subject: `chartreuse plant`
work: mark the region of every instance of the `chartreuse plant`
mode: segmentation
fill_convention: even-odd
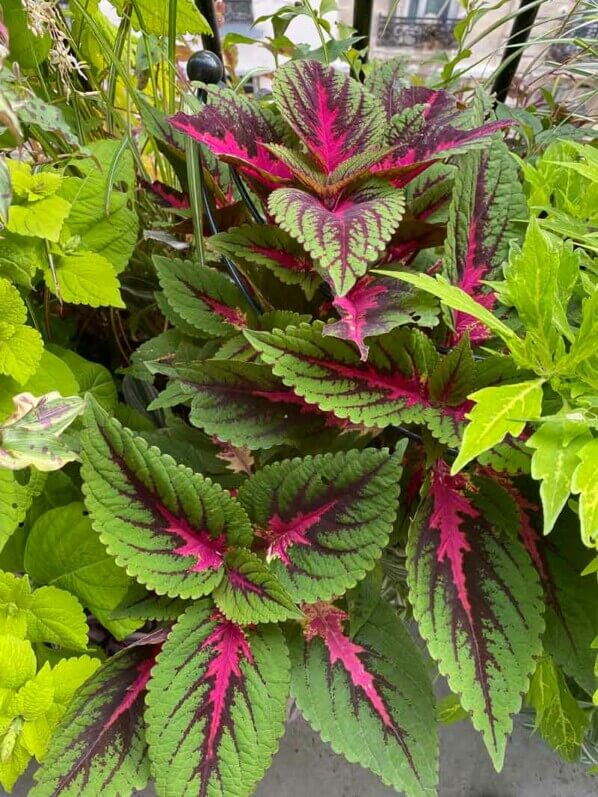
[[[595,688],[593,641],[598,632],[595,584],[581,575],[590,558],[577,533],[579,509],[584,539],[591,539],[590,443],[593,279],[589,255],[532,222],[518,168],[482,93],[467,107],[445,92],[409,86],[396,62],[371,68],[365,85],[316,61],[294,61],[276,71],[271,98],[261,102],[225,88],[211,88],[199,113],[173,115],[171,127],[198,142],[211,173],[204,172],[211,213],[220,228],[183,261],[164,248],[154,259],[158,306],[169,325],[134,353],[128,375],[146,386],[157,428],[89,396],[78,447],[85,505],[51,473],[59,500],[38,517],[26,540],[23,563],[34,582],[69,590],[117,639],[124,640],[77,692],[50,745],[31,797],[88,793],[125,796],[153,780],[158,794],[239,797],[251,794],[276,753],[290,698],[332,749],[410,797],[436,793],[438,717],[469,717],[500,770],[514,717],[524,706],[535,713],[535,728],[569,761],[592,743],[590,696]],[[576,463],[571,499],[556,496],[537,434],[548,423],[564,436],[551,450]],[[155,182],[153,189],[182,219],[191,201],[182,186]],[[436,671],[445,676],[454,697],[437,711],[432,686]],[[550,497],[552,534],[544,539],[539,505]],[[230,178],[237,175],[250,193],[249,214]],[[414,619],[426,648],[410,636]]]

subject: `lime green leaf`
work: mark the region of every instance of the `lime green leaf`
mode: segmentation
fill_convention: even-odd
[[[2,313],[0,320],[0,374],[5,374],[12,377],[22,384],[34,373],[40,361],[43,349],[43,342],[40,334],[32,328],[25,325],[27,314],[26,307],[17,290],[6,280],[0,278],[0,306]]]
[[[29,535],[25,552],[25,568],[35,582],[62,588],[77,596],[83,605],[89,609],[105,624],[103,612],[108,614],[124,600],[134,582],[123,569],[119,568],[108,554],[93,530],[83,504],[77,502],[52,509],[42,514],[34,524]]]
[[[539,417],[541,412],[543,380],[539,379],[510,385],[484,388],[468,396],[476,405],[466,416],[470,421],[465,430],[459,453],[450,473],[455,474],[474,458],[502,441],[507,434],[517,437],[522,431],[527,420]]]
[[[134,7],[139,9],[140,17],[133,10],[132,23],[135,29],[159,36],[166,36],[168,32],[168,3],[157,3],[153,0],[137,0]],[[178,0],[176,18],[176,34],[211,34],[211,29],[207,21],[199,11],[193,0]],[[125,0],[114,0],[112,3],[120,14],[126,4]]]
[[[113,266],[107,258],[99,254],[89,251],[78,251],[71,254],[66,254],[55,257],[54,261],[55,273],[58,282],[57,286],[50,268],[45,268],[44,275],[46,283],[51,292],[66,302],[76,304],[85,304],[95,307],[103,306],[124,307],[124,303],[120,295],[120,285]]]
[[[572,492],[580,495],[579,502],[579,510],[582,540],[587,547],[598,547],[598,480],[596,476],[598,469],[598,438],[594,438],[577,451],[580,462],[573,475],[572,484]]]
[[[533,478],[541,481],[540,492],[543,507],[544,527],[544,534],[548,534],[552,529],[570,494],[573,474],[580,461],[576,452],[591,439],[590,433],[582,426],[565,422],[544,422],[529,439],[526,444],[534,450],[531,463],[531,474]]]
[[[33,278],[37,271],[45,267],[46,261],[43,242],[39,239],[32,237],[26,237],[14,234],[5,229],[0,240],[0,275],[25,287],[30,288]]]
[[[50,196],[45,198],[19,205],[14,204],[11,206],[9,220],[6,226],[10,232],[25,236],[32,236],[45,239],[52,242],[58,242],[63,225],[71,209],[71,204],[60,196]]]
[[[11,378],[0,376],[0,421],[7,418],[14,410],[13,397],[19,393],[26,392],[40,396],[55,390],[64,396],[73,396],[80,392],[79,384],[71,370],[54,354],[44,349],[38,366],[34,374],[22,386]]]
[[[0,633],[29,638],[31,642],[45,642],[73,649],[86,649],[88,639],[88,630],[86,617],[81,606],[75,597],[69,593],[54,587],[43,587],[32,591],[27,577],[19,578],[9,573],[0,573]]]
[[[568,762],[573,762],[579,759],[583,738],[588,725],[589,719],[572,695],[563,675],[550,658],[541,659],[531,680],[527,698],[528,703],[536,709],[535,729],[539,731],[549,745]]]
[[[31,642],[9,635],[1,635],[0,640],[0,683],[3,689],[17,689],[34,676],[37,668],[36,658]]]

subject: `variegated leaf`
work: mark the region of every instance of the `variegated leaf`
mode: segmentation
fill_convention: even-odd
[[[337,295],[344,296],[382,253],[401,220],[404,209],[404,199],[402,193],[383,181],[373,179],[359,186],[353,193],[336,200],[334,204],[325,202],[297,188],[281,188],[270,194],[269,209],[279,225],[301,243],[318,264],[324,277],[332,284]]]
[[[386,450],[369,449],[288,460],[264,467],[249,479],[240,490],[239,499],[256,527],[256,533],[263,538],[267,558],[274,573],[295,600],[312,601],[328,599],[355,585],[375,564],[388,540],[396,515],[400,485],[402,448],[392,455]]]
[[[174,378],[170,392],[178,400],[180,394],[191,401],[190,422],[210,435],[237,446],[246,446],[253,450],[270,448],[276,445],[296,445],[310,435],[317,435],[329,422],[326,416],[287,387],[274,375],[268,365],[232,360],[209,360],[201,363],[160,370]],[[155,402],[152,406],[166,406]]]
[[[276,71],[273,87],[273,96],[282,115],[312,153],[326,173],[331,173],[342,162],[355,155],[381,146],[384,135],[384,112],[379,102],[357,81],[340,71],[314,60],[296,60],[288,63]]]
[[[253,553],[242,548],[229,550],[224,557],[225,574],[223,579],[214,591],[213,597],[216,604],[226,618],[235,622],[244,624],[264,622],[278,622],[292,618],[298,618],[302,616],[289,595],[269,566]]]
[[[147,735],[158,793],[170,797],[213,797],[217,795],[249,796],[265,772],[278,746],[278,741],[283,732],[290,678],[288,653],[280,629],[272,625],[244,628],[223,618],[206,599],[191,606],[174,627],[158,658],[148,689],[146,717],[148,726]]]
[[[383,334],[401,325],[410,324],[426,327],[434,327],[438,322],[438,305],[434,298],[420,291],[406,290],[397,281],[387,277],[376,277],[368,274],[359,280],[344,297],[334,297],[333,304],[340,316],[340,320],[324,326],[322,334],[352,341],[358,346],[362,360],[367,360],[369,348],[365,343],[366,338]]]
[[[407,550],[410,599],[420,632],[426,641],[430,652],[466,711],[470,712],[474,727],[480,731],[496,769],[502,769],[507,738],[512,726],[512,717],[519,709],[538,655],[541,651],[541,635],[544,629],[542,591],[532,563],[514,529],[508,527],[509,512],[497,500],[497,492],[487,480],[479,480],[469,489],[465,475],[450,476],[448,466],[439,460],[432,476],[430,493],[419,508],[411,526]]]
[[[507,257],[509,242],[516,238],[516,228],[527,216],[527,206],[518,175],[518,167],[502,140],[497,135],[487,150],[470,152],[461,158],[455,180],[445,246],[444,269],[449,279],[490,310],[495,303],[495,295],[484,288],[481,281],[492,276]],[[480,321],[457,310],[454,317],[455,331],[454,339],[458,339],[466,330],[473,343],[481,342],[490,337],[490,331]]]
[[[452,446],[458,441],[458,432],[470,403],[465,401],[459,406],[435,398],[430,391],[429,377],[443,361],[430,341],[420,331],[407,329],[394,330],[372,342],[367,363],[363,363],[353,344],[323,336],[323,326],[319,321],[269,333],[245,331],[246,337],[278,376],[309,404],[314,404],[322,410],[367,427],[383,427],[408,423],[425,424],[436,438]]]
[[[305,607],[307,622],[303,630],[293,627],[288,634],[292,666],[291,685],[292,694],[305,717],[324,740],[351,762],[358,763],[376,773],[388,785],[410,797],[428,797],[435,792],[438,778],[438,736],[432,685],[421,653],[388,603],[379,602],[353,639],[343,629],[347,614],[332,605],[321,603]]]
[[[246,326],[248,322],[248,314],[245,301],[239,288],[225,275],[209,267],[198,267],[197,263],[155,256],[154,263],[166,301],[173,311],[205,337],[221,337],[229,335]]]
[[[178,113],[169,120],[173,128],[205,144],[217,156],[226,162],[239,166],[243,172],[248,174],[270,187],[274,186],[291,178],[291,173],[285,165],[271,155],[263,144],[280,142],[280,135],[270,113],[250,98],[227,88],[218,87],[208,89],[208,102],[197,115]]]
[[[313,261],[301,245],[282,229],[272,225],[253,224],[240,227],[210,237],[207,243],[209,248],[228,257],[241,267],[248,267],[252,269],[258,266],[267,268],[286,284],[301,286],[308,298],[312,298],[316,288],[321,281],[321,277],[316,271]]]
[[[85,500],[95,528],[109,551],[128,572],[157,593],[181,598],[198,597],[213,590],[224,575],[224,553],[228,545],[249,545],[252,538],[252,530],[243,509],[222,488],[164,455],[128,430],[93,403],[86,413],[86,429],[81,435]]]
[[[144,789],[150,776],[143,716],[145,691],[160,645],[141,644],[126,649],[108,659],[78,691],[51,742],[43,766],[35,775],[37,783],[29,793],[35,797],[79,797],[84,794],[100,794],[104,797],[114,797]]]

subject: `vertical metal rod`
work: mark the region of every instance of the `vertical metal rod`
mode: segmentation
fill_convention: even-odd
[[[195,4],[199,11],[204,16],[212,31],[212,35],[201,34],[203,48],[216,54],[222,61],[222,48],[219,30],[216,19],[216,14],[213,0],[195,0]]]
[[[353,27],[358,35],[362,37],[358,45],[360,48],[365,46],[366,52],[363,60],[364,64],[368,58],[370,42],[370,35],[372,20],[373,4],[373,0],[355,0],[354,4],[353,21]]]
[[[521,0],[518,13],[513,22],[512,28],[500,64],[505,64],[504,68],[499,67],[499,72],[493,84],[492,91],[495,95],[495,102],[505,102],[508,95],[511,84],[516,73],[528,38],[537,16],[540,5],[532,0]]]

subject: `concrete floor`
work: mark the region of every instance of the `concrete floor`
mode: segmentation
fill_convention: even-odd
[[[441,730],[441,772],[439,797],[596,797],[598,793],[598,778],[585,775],[582,767],[566,765],[547,749],[540,739],[531,737],[526,729],[516,727],[507,751],[505,771],[499,775],[495,773],[479,737],[466,721]],[[387,797],[397,796],[393,790],[382,785],[378,778],[356,765],[349,764],[330,750],[300,717],[291,721],[273,765],[256,792],[256,797]],[[32,780],[23,779],[13,791],[14,797],[26,797]],[[143,793],[143,797],[151,797],[155,793],[150,788]]]

